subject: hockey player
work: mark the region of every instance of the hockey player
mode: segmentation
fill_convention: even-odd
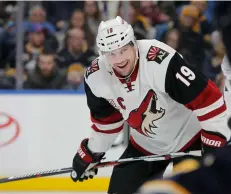
[[[196,149],[202,145],[203,152],[208,152],[214,149],[224,146],[230,138],[230,131],[227,126],[226,109],[222,94],[214,84],[194,68],[189,66],[179,53],[165,44],[156,40],[142,40],[136,41],[132,27],[120,17],[116,17],[115,19],[109,20],[100,24],[96,41],[100,56],[92,62],[92,64],[87,70],[85,76],[85,87],[88,105],[91,113],[92,129],[92,133],[90,137],[83,140],[73,160],[73,171],[70,175],[74,181],[82,181],[93,177],[98,171],[91,168],[103,159],[104,154],[111,146],[122,129],[125,121],[131,126],[130,143],[121,158],[132,157],[155,154],[166,154],[174,152],[190,150]],[[110,182],[108,193],[128,194],[132,193],[149,178],[155,174],[158,174],[165,170],[169,161],[147,162],[142,161],[124,165],[120,165],[114,168]]]
[[[185,160],[177,165],[176,168],[179,168],[181,172],[173,176],[165,178],[161,180],[151,180],[146,182],[139,190],[139,194],[203,194],[209,194],[230,193],[231,164],[231,146],[225,146],[224,148],[220,149],[213,153],[207,154],[200,162],[190,159]]]

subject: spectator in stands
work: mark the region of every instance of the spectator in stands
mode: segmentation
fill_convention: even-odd
[[[69,29],[71,28],[75,28],[82,29],[84,33],[85,37],[86,40],[89,47],[93,47],[95,44],[95,37],[93,33],[90,29],[90,27],[89,27],[87,22],[86,19],[84,12],[82,10],[76,9],[78,10],[75,10],[72,14],[69,25]]]
[[[42,25],[37,24],[32,26],[28,30],[28,40],[24,47],[24,51],[23,60],[25,69],[30,70],[35,68],[37,58],[42,51],[43,51],[45,43],[46,30],[44,29]],[[6,62],[8,67],[15,67],[16,65],[16,59],[15,61],[16,55],[16,50],[13,50],[7,59]]]
[[[174,28],[172,29],[171,29],[168,31],[167,32],[165,36],[164,36],[162,41],[179,52],[180,52],[181,46],[181,35],[179,30],[175,28]]]
[[[144,16],[149,20],[149,24],[153,26],[156,26],[154,25],[159,24],[170,20],[169,17],[169,16],[162,12],[157,4],[157,2],[151,1],[141,1],[140,4],[140,13]]]
[[[172,1],[160,1],[159,0],[158,5],[161,11],[162,15],[161,17],[165,17],[164,18],[165,21],[169,21],[171,20],[175,21],[177,17],[175,4],[174,3],[176,2]]]
[[[29,10],[29,17],[28,21],[25,21],[24,23],[24,27],[26,31],[31,27],[31,25],[35,24],[39,24],[41,25],[51,33],[55,33],[55,29],[53,25],[50,22],[46,21],[46,13],[44,9],[44,8],[38,5],[37,5],[33,7]]]
[[[13,76],[8,77],[4,76],[0,76],[0,89],[15,89],[16,80],[15,79]]]
[[[86,16],[86,21],[91,31],[94,35],[96,38],[98,27],[99,25],[102,20],[102,18],[101,13],[99,9],[98,2],[96,1],[91,1],[85,0],[84,3],[84,12]]]
[[[167,32],[169,30],[173,28],[177,28],[179,31],[181,35],[181,47],[179,52],[181,53],[188,62],[198,68],[198,70],[203,70],[203,65],[205,58],[205,51],[208,47],[206,42],[205,41],[201,32],[199,20],[199,12],[196,6],[192,5],[185,5],[181,11],[181,13],[177,19],[178,20],[168,22],[168,23],[156,27],[157,32],[156,35],[156,39],[162,40],[162,39]]]
[[[4,30],[1,35],[0,38],[0,59],[1,64],[0,65],[0,69],[4,69],[6,66],[6,61],[9,56],[10,53],[15,49],[16,43],[16,27],[15,22],[11,21],[9,21],[5,26]]]
[[[214,28],[211,22],[211,18],[213,17],[214,5],[215,7],[214,2],[209,2],[205,0],[198,1],[194,0],[193,0],[189,2],[189,5],[194,5],[197,9],[199,13],[198,25],[200,26],[200,32],[203,36],[204,40],[209,44],[208,46],[210,46],[210,37],[211,34],[214,30]],[[178,15],[180,15],[184,6],[188,6],[187,5],[183,5],[179,7],[178,6],[177,11]],[[209,21],[207,17],[209,17],[210,21]]]
[[[4,75],[0,75],[0,89],[15,89],[16,87],[16,70],[15,68],[12,68],[8,69],[8,70],[4,72]],[[24,72],[23,77],[23,82],[27,79],[27,75],[26,72]]]
[[[0,27],[4,27],[5,23],[7,23],[9,19],[10,18],[12,13],[15,9],[15,6],[16,2],[14,1],[0,1]]]
[[[64,88],[67,83],[66,79],[66,72],[61,70],[56,66],[55,57],[55,53],[51,51],[44,51],[44,52],[40,54],[37,65],[34,71],[28,73],[28,77],[24,84],[24,88],[27,89],[60,89]]]
[[[138,40],[146,38],[148,30],[150,26],[147,19],[142,15],[139,13],[140,3],[141,2],[130,2],[129,9],[127,10],[125,10],[121,3],[119,7],[119,14],[122,18],[124,16],[126,11],[128,11],[128,20],[127,20],[132,26],[134,30],[135,35]]]
[[[207,54],[206,59],[204,64],[204,68],[203,70],[205,75],[210,79],[215,82],[218,87],[222,89],[224,78],[223,74],[221,70],[221,64],[223,60],[223,58],[225,54],[225,48],[220,35],[213,43],[213,49],[211,53]]]
[[[92,48],[88,48],[86,42],[84,35],[85,35],[82,29],[80,28],[71,28],[73,29],[69,29],[67,33],[65,42],[65,46],[57,55],[57,63],[60,68],[67,68],[73,64],[78,63],[76,62],[82,63],[84,67],[88,67],[89,66],[91,62],[96,56]]]
[[[205,58],[205,54],[206,42],[205,42],[200,30],[200,25],[198,21],[199,19],[199,13],[198,8],[192,5],[188,5],[183,8],[179,19],[178,22],[175,22],[174,27],[178,28],[181,33],[182,45],[181,51],[180,51],[187,61],[191,64],[198,68],[198,70],[202,71],[203,69],[203,65]]]
[[[50,13],[48,14],[47,15],[47,20],[53,24],[56,28],[57,31],[66,31],[66,30],[68,26],[68,21],[70,18],[73,11],[78,8],[78,9],[82,9],[83,7],[83,1],[42,1],[42,4],[47,13]]]
[[[207,8],[207,1],[197,1],[193,0],[191,3],[191,4],[196,6],[199,12],[199,17],[200,29],[201,33],[203,36],[205,40],[205,41],[210,42],[210,36],[212,32],[215,29],[213,29],[211,24],[207,19],[205,15],[205,12]]]
[[[84,78],[85,68],[83,68],[83,65],[79,63],[75,64],[73,64],[68,68],[67,75],[67,84],[65,88],[65,89],[69,89],[76,90],[76,91],[84,93],[85,92],[84,87]]]

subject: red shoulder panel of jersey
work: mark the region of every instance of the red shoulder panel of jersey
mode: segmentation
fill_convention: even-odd
[[[163,63],[162,62],[169,54],[168,52],[156,46],[151,46],[149,49],[146,57],[148,61],[154,61],[159,64]]]
[[[85,76],[86,74],[86,78],[90,77],[88,76],[95,72],[99,70],[99,66],[98,63],[99,59],[98,58],[94,60],[93,60],[90,66],[87,68],[86,72]]]
[[[198,109],[205,108],[210,105],[217,101],[218,100],[222,97],[222,93],[220,91],[211,80],[208,80],[207,86],[204,89],[196,98],[187,104],[186,105],[189,109],[194,110]]]

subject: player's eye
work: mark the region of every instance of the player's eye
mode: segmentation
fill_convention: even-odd
[[[121,52],[122,53],[126,52],[128,49],[127,48],[123,48]]]
[[[110,56],[115,56],[117,54],[113,53],[110,53]]]

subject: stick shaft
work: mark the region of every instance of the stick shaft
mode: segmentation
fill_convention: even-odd
[[[189,152],[182,152],[174,153],[166,155],[155,155],[145,156],[129,158],[122,159],[111,161],[102,162],[98,164],[94,167],[92,168],[97,168],[110,167],[118,165],[124,163],[139,161],[147,161],[151,162],[154,161],[167,160],[172,159],[177,157],[188,156],[196,156],[200,157],[201,155],[201,151],[191,151]]]
[[[183,152],[174,153],[167,155],[157,155],[145,156],[129,158],[116,160],[112,161],[108,161],[102,162],[93,167],[94,168],[112,167],[121,164],[138,161],[147,161],[151,162],[163,160],[169,160],[178,157],[187,156],[201,156],[201,155],[200,151],[192,151],[187,153]],[[72,171],[72,167],[68,167],[70,168],[65,168],[50,170],[34,173],[27,174],[19,176],[13,176],[0,179],[0,183],[5,183],[14,181],[30,179],[35,178],[51,176],[61,174],[69,173]]]

